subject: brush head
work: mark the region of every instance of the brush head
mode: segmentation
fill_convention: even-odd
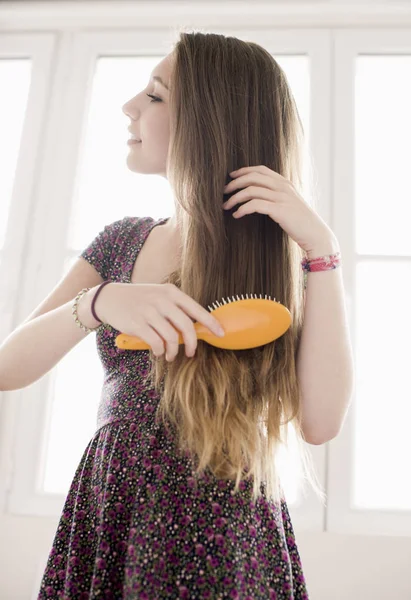
[[[212,314],[221,324],[225,332],[224,337],[219,337],[210,332],[202,323],[194,323],[198,339],[201,339],[214,346],[230,350],[255,348],[271,342],[283,335],[289,328],[292,321],[291,314],[285,306],[266,295],[264,297],[251,294],[245,296],[234,296],[213,304],[211,308]]]
[[[229,350],[246,349],[262,346],[273,341],[285,333],[290,326],[292,321],[291,314],[285,306],[267,296],[245,295],[247,296],[225,298],[208,308],[213,315],[223,328],[226,334],[222,337],[217,336],[201,323],[195,322],[194,327],[198,339],[216,347]],[[121,334],[116,338],[116,346],[123,349],[150,349],[149,345],[138,337]],[[180,333],[178,344],[184,344],[184,339]]]

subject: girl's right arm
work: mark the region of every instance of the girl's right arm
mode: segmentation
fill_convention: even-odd
[[[13,391],[29,386],[51,370],[69,351],[88,335],[75,322],[72,308],[75,298],[82,288],[92,287],[79,301],[77,314],[81,323],[88,327],[93,328],[101,324],[93,318],[91,311],[91,305],[93,297],[103,279],[90,264],[80,257],[52,293],[33,314],[41,312],[39,316],[27,319],[10,334],[3,342],[0,347],[0,391]],[[96,302],[96,314],[100,316],[98,310],[100,295]],[[101,296],[108,290],[102,289]],[[39,311],[42,306],[43,310]]]
[[[0,348],[0,391],[10,391],[27,387],[48,372],[80,341],[87,335],[75,322],[72,313],[72,305],[78,292],[87,286],[91,288],[81,299],[78,306],[78,318],[86,326],[92,328],[100,325],[91,314],[91,302],[98,286],[103,279],[97,271],[80,257],[74,267],[63,279],[61,283],[33,314],[5,340]],[[172,284],[133,284],[112,282],[103,289],[96,302],[96,313],[103,323],[107,323],[119,332],[140,337],[150,346],[155,356],[159,356],[166,352],[167,361],[173,361],[179,350],[181,333],[187,356],[194,356],[197,345],[197,337],[193,320],[203,325],[216,335],[224,335],[224,331],[215,317],[192,298]]]

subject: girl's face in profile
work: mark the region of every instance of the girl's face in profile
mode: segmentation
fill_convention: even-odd
[[[168,151],[170,134],[169,129],[169,94],[172,54],[168,54],[154,69],[147,87],[123,105],[122,110],[130,119],[129,132],[125,131],[125,144],[132,133],[141,141],[128,146],[127,166],[131,171],[148,174],[159,174],[166,177],[166,163]]]

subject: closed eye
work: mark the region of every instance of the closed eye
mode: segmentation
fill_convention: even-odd
[[[155,96],[150,94],[145,94],[148,96],[152,98],[154,98],[149,102],[160,102],[163,101],[159,98]]]

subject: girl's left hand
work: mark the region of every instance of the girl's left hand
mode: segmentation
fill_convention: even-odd
[[[236,188],[244,188],[229,198],[227,202],[223,204],[223,209],[229,209],[238,203],[243,203],[233,215],[234,218],[240,218],[247,214],[256,212],[267,215],[281,226],[286,232],[309,256],[316,253],[319,248],[336,247],[336,236],[328,226],[299,194],[291,182],[276,172],[263,165],[241,168],[228,174],[234,179],[224,187],[224,194],[232,193]]]

